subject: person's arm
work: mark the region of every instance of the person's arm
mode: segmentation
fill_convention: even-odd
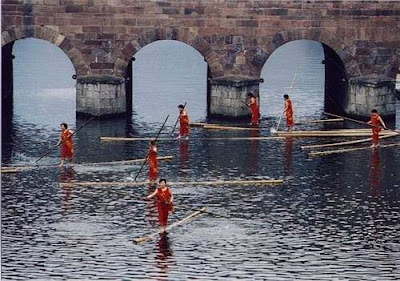
[[[154,192],[146,197],[147,199],[151,199],[153,197],[157,194],[158,189],[157,188]]]
[[[63,141],[61,137],[60,136],[58,143],[57,141],[57,146],[61,144],[62,140]]]
[[[378,119],[383,127],[385,128],[383,129],[387,129],[387,128],[382,118],[379,116]]]
[[[170,198],[170,202],[168,203],[172,204],[173,202],[173,195],[170,189],[171,197]]]

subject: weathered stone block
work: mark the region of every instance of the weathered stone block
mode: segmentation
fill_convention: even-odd
[[[395,116],[395,108],[396,100],[395,95],[394,82],[389,77],[377,76],[368,76],[364,77],[360,77],[349,79],[348,96],[344,105],[345,112],[350,115],[366,117],[370,116],[371,110],[376,108],[381,115],[390,118]]]

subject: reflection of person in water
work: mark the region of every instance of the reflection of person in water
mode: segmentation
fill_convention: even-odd
[[[379,194],[381,179],[381,172],[380,165],[379,154],[377,149],[373,149],[371,153],[370,168],[370,174],[369,172],[370,180],[370,185],[371,195],[374,197],[378,196]]]
[[[73,168],[74,167],[66,167],[62,166],[60,170],[59,179],[59,183],[63,183],[62,188],[63,186],[63,197],[61,198],[62,210],[62,215],[65,215],[70,206],[71,202],[73,186],[73,181],[75,177],[75,172]]]
[[[181,141],[179,144],[179,149],[180,165],[180,169],[182,170],[186,170],[188,169],[189,159],[189,142],[187,141]]]
[[[258,146],[259,140],[251,139],[250,142],[250,154],[251,158],[250,161],[252,165],[252,170],[253,172],[257,172],[258,156]],[[251,130],[250,137],[255,138],[255,137],[259,137],[259,132],[261,131],[254,129],[256,130]],[[252,125],[258,127],[258,123],[257,125]]]
[[[293,138],[291,137],[286,137],[285,143],[284,158],[284,174],[285,178],[288,177],[293,177],[293,169],[292,165],[293,161],[292,156],[293,142]]]
[[[160,238],[157,244],[158,248],[158,252],[156,256],[157,262],[157,266],[160,270],[160,278],[166,278],[168,273],[168,268],[169,264],[171,264],[170,258],[172,257],[172,251],[170,243],[168,236],[168,234],[164,232],[160,234]]]

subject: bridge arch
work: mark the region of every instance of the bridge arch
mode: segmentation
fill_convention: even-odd
[[[138,51],[145,46],[157,40],[176,40],[186,44],[194,48],[203,56],[209,67],[210,71],[210,76],[213,78],[223,76],[224,72],[219,56],[212,48],[211,44],[201,37],[183,28],[165,27],[158,27],[149,30],[141,34],[135,39],[132,40],[123,47],[116,56],[114,72],[120,76],[126,76],[126,70],[130,61],[137,51]]]
[[[262,68],[272,52],[281,46],[289,42],[299,40],[310,40],[319,42],[333,50],[338,56],[343,63],[348,74],[352,76],[357,76],[362,74],[359,66],[355,61],[350,49],[341,39],[325,29],[297,28],[295,29],[283,30],[273,35],[267,36],[262,36],[257,39],[257,45],[252,47],[246,52],[247,60],[249,61],[258,77],[261,75]]]
[[[42,26],[32,25],[34,26],[24,26],[12,27],[2,32],[2,39],[1,46],[3,47],[20,39],[32,37],[31,38],[41,39],[51,43],[55,45],[61,49],[67,56],[71,61],[74,67],[77,76],[83,76],[88,75],[90,69],[86,63],[82,54],[74,45],[69,38],[50,28]]]
[[[270,55],[278,48],[287,43],[299,40],[309,40],[321,43],[324,51],[324,60],[320,62],[325,65],[325,91],[324,89],[325,110],[338,113],[343,113],[342,109],[348,95],[347,82],[350,76],[361,75],[361,67],[355,60],[350,48],[340,39],[324,29],[297,28],[299,29],[286,30],[264,38],[259,38],[263,48],[258,47],[253,49],[252,53],[248,54],[251,59],[250,62],[256,70],[260,78],[262,69]]]

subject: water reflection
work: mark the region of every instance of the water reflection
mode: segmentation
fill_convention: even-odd
[[[251,171],[252,173],[256,173],[258,168],[258,157],[259,159],[258,150],[259,140],[251,139],[249,142],[249,148],[250,148],[249,152],[251,167]],[[256,124],[255,124],[251,126],[255,129],[250,131],[250,137],[254,138],[260,136],[260,130],[258,130],[259,126]]]
[[[370,187],[371,195],[374,197],[378,197],[380,192],[381,176],[381,171],[379,155],[379,149],[374,148],[376,149],[371,149],[370,169],[369,173]]]
[[[187,171],[189,168],[189,140],[180,140],[179,145],[179,158],[180,170],[183,172],[187,172]]]
[[[72,204],[72,193],[74,186],[75,172],[73,167],[67,166],[62,166],[64,167],[60,167],[59,182],[59,183],[63,183],[62,187],[63,191],[63,194],[61,198],[61,206],[62,212],[61,212],[63,216],[67,214],[68,210],[71,208]]]
[[[293,156],[292,158],[293,142],[294,138],[290,137],[286,137],[285,141],[284,154],[284,175],[285,179],[289,179],[293,178]]]
[[[165,278],[168,278],[169,268],[172,263],[172,258],[173,252],[171,247],[171,243],[169,240],[168,233],[165,232],[160,234],[159,239],[157,243],[157,249],[158,251],[156,255],[157,265],[158,270],[159,268],[159,276],[160,280],[165,280]]]

